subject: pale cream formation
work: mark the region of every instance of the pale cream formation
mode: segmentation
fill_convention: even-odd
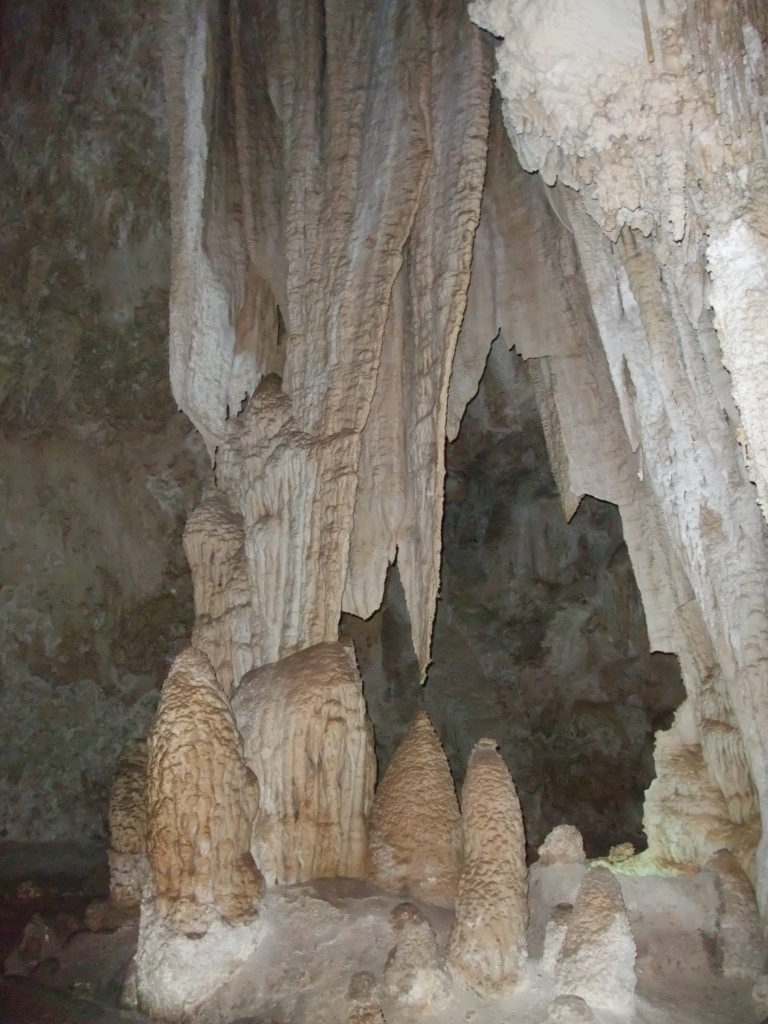
[[[462,793],[462,828],[464,848],[464,861],[459,880],[454,921],[449,942],[447,961],[451,972],[465,984],[482,995],[512,990],[522,978],[526,960],[526,932],[528,920],[525,836],[520,806],[515,787],[494,740],[482,739],[475,746],[470,757]]]
[[[367,819],[373,797],[376,769],[372,732],[353,649],[341,643],[323,643],[246,674],[232,699],[232,708],[243,739],[246,760],[261,782],[261,800],[253,831],[252,852],[269,884],[290,883],[324,877],[363,877],[365,870]]]
[[[187,935],[205,933],[215,921],[237,922],[255,915],[265,885],[250,852],[251,829],[259,804],[259,784],[243,759],[242,744],[228,700],[218,685],[209,658],[191,646],[176,658],[163,687],[156,716],[148,740],[147,801],[147,847],[151,874],[153,914],[174,932]]]
[[[376,791],[370,818],[367,869],[369,879],[386,891],[411,895],[440,906],[453,907],[461,861],[461,818],[450,769],[439,739],[426,712],[420,711],[394,755]]]

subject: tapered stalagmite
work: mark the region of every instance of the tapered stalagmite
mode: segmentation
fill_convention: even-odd
[[[110,899],[116,904],[124,906],[137,906],[140,901],[146,863],[146,848],[147,746],[145,740],[135,740],[126,745],[119,758],[109,802],[109,831],[110,847],[108,854],[110,873]]]
[[[366,821],[373,795],[376,768],[372,737],[353,649],[339,643],[318,645],[247,674],[233,697],[232,708],[244,739],[245,757],[261,782],[261,801],[253,832],[253,854],[269,883],[288,883],[323,877],[359,877],[365,873]]]
[[[573,995],[583,998],[590,1006],[623,1015],[632,1015],[634,1008],[634,992],[636,983],[635,966],[636,949],[619,883],[608,868],[599,867],[588,870],[577,896],[557,965],[556,992],[560,996]]]
[[[367,870],[370,880],[388,891],[411,895],[442,906],[453,907],[461,860],[461,818],[449,766],[439,740],[426,712],[420,711],[405,738],[395,753],[376,792],[370,819]]]
[[[209,658],[190,647],[175,659],[163,689],[148,743],[147,842],[155,914],[178,933],[205,933],[216,920],[235,922],[254,915],[263,891],[263,881],[250,852],[251,829],[259,804],[259,784],[243,759],[242,744],[228,700],[217,683]]]
[[[471,754],[462,793],[462,825],[464,861],[459,881],[454,922],[449,941],[448,964],[453,974],[482,995],[512,989],[520,980],[526,960],[527,896],[527,874],[525,854],[525,835],[519,802],[514,784],[493,740],[483,739],[477,743]]]

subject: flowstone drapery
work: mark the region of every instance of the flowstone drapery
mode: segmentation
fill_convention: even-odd
[[[325,4],[323,19],[312,2],[212,5],[167,3],[166,68],[171,126],[172,257],[171,376],[175,397],[207,440],[224,509],[199,512],[186,537],[195,575],[197,643],[233,676],[319,642],[336,640],[341,609],[367,616],[380,604],[387,566],[398,555],[419,661],[426,668],[438,585],[447,397],[451,364],[464,309],[484,178],[490,91],[490,52],[460,2]],[[221,555],[210,555],[210,516],[228,517],[227,538],[242,523],[243,548],[231,577],[221,576]],[[250,606],[243,604],[243,580],[247,579]]]

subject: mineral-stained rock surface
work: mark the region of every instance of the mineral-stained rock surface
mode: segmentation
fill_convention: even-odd
[[[461,862],[461,818],[449,766],[439,740],[426,712],[419,711],[405,739],[395,753],[376,791],[370,817],[367,862],[367,876],[379,886],[393,892],[413,895],[429,902],[448,907],[453,907]]]
[[[493,740],[479,740],[472,753],[462,791],[462,828],[464,848],[464,861],[459,880],[454,921],[449,941],[448,964],[452,973],[470,987],[481,993],[492,993],[512,989],[520,980],[526,958],[526,932],[528,916],[525,838],[521,812],[514,784]]]
[[[263,892],[263,881],[250,852],[251,829],[259,804],[259,783],[244,761],[241,739],[228,701],[217,682],[209,658],[190,647],[175,659],[162,691],[159,707],[148,739],[147,800],[147,847],[151,873],[153,914],[174,933],[205,934],[215,921],[238,922],[254,915]]]
[[[294,882],[330,876],[359,877],[365,874],[366,822],[373,795],[376,767],[372,737],[353,649],[341,643],[326,643],[299,652],[272,665],[253,670],[244,677],[234,695],[232,706],[244,743],[245,758],[261,783],[261,799],[253,830],[252,851],[269,884]]]
[[[636,983],[635,964],[636,950],[619,883],[608,868],[597,867],[587,871],[575,902],[557,966],[556,989],[558,995],[573,995],[581,997],[591,1006],[631,1017],[634,1009],[634,992]]]

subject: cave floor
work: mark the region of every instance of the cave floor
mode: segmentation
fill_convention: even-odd
[[[267,938],[220,991],[186,1020],[191,1024],[346,1024],[351,1008],[346,996],[350,975],[364,969],[380,977],[393,939],[388,913],[400,901],[359,882],[326,882],[271,890],[264,903],[261,925]],[[138,926],[134,919],[108,931],[76,930],[53,955],[43,960],[26,976],[6,974],[0,982],[0,1020],[5,1024],[136,1024],[150,1019],[119,1005],[120,992],[137,943]],[[633,1024],[761,1024],[765,1016],[752,1005],[749,982],[729,982],[692,964],[688,972],[678,956],[656,955],[675,946],[667,941],[639,950],[637,1000]],[[552,992],[551,981],[537,960],[531,960],[527,980],[513,997],[483,1002],[457,986],[450,1003],[439,1011],[413,1014],[382,1001],[387,1024],[403,1024],[417,1020],[439,1024],[542,1024]],[[0,904],[0,941],[4,960],[33,912],[48,921],[65,914],[70,921],[83,918],[93,887],[57,892],[50,885],[22,898],[6,891]],[[442,943],[447,937],[450,913],[422,905]],[[627,1024],[626,1019],[606,1014],[597,1018],[599,1024]]]

